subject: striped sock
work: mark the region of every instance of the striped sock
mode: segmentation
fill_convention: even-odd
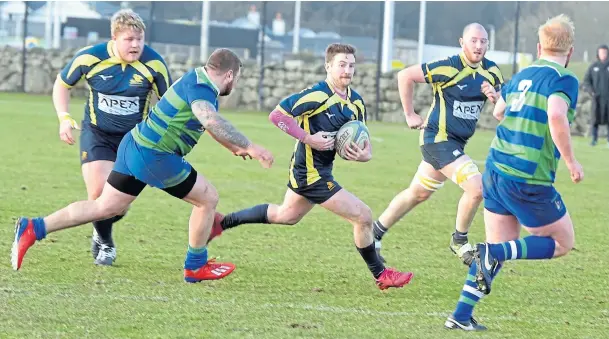
[[[206,246],[199,248],[194,248],[188,245],[188,249],[184,265],[184,268],[190,270],[195,270],[200,268],[206,264],[208,260],[208,254]]]
[[[555,241],[549,237],[530,236],[502,243],[494,244],[489,244],[490,252],[494,258],[501,262],[506,260],[527,259],[531,260],[542,259],[549,259],[553,257],[555,248]]]
[[[470,267],[468,274],[455,310],[453,313],[453,318],[460,322],[469,322],[472,316],[474,307],[478,301],[483,297],[483,293],[477,290],[477,285],[475,281],[476,269],[476,264],[477,263],[473,262]]]
[[[384,227],[384,225],[378,220],[373,223],[373,228],[374,236],[376,240],[380,241],[384,235],[388,230],[388,229]]]

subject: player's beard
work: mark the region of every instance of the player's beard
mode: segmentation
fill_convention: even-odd
[[[224,90],[219,93],[220,96],[226,96],[230,95],[233,89],[234,85],[234,80],[232,80],[225,86]]]
[[[466,48],[466,52],[465,54],[469,62],[476,64],[480,62],[481,62],[485,55],[486,51],[482,50],[483,49],[477,51],[475,50],[470,50]],[[478,51],[478,54],[474,53]]]
[[[340,78],[341,82],[340,82],[345,88],[347,87],[351,84],[352,80],[352,77],[342,77]]]

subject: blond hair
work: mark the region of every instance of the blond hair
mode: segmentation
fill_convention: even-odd
[[[575,31],[574,25],[570,18],[563,14],[559,15],[549,19],[544,24],[540,26],[538,31],[539,41],[543,50],[551,54],[562,55],[567,55],[574,44],[575,34],[574,29]]]
[[[114,35],[125,30],[130,29],[134,29],[143,32],[145,31],[146,27],[141,17],[131,9],[122,9],[117,12],[112,16],[111,21],[111,34]]]

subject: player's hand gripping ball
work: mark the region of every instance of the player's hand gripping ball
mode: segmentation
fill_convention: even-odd
[[[347,123],[342,126],[337,133],[335,139],[335,147],[336,152],[341,158],[345,159],[345,151],[352,141],[359,146],[362,150],[364,147],[365,141],[369,141],[370,138],[368,129],[361,121],[355,120]]]

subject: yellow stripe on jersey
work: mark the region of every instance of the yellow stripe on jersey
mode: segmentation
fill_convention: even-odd
[[[320,91],[316,91],[307,94],[303,96],[296,102],[292,108],[292,110],[299,106],[310,102],[321,103],[327,99],[329,98],[328,94],[324,92]],[[313,112],[310,110],[305,112],[304,111],[303,115]]]
[[[432,87],[432,95],[433,99],[429,110],[428,111],[425,121],[424,125],[427,125],[429,121],[431,115],[435,108],[436,104],[436,94],[437,90],[436,89],[436,85],[435,85],[433,86]],[[425,129],[421,129],[419,139],[419,145],[424,145],[424,137]]]
[[[113,50],[114,42],[112,40],[107,43],[107,51],[109,56],[114,57],[115,55]]]
[[[148,115],[149,108],[152,92],[153,91],[149,91],[146,98],[145,103],[143,110],[143,119],[147,119],[146,118]]]
[[[162,75],[166,85],[166,89],[170,87],[169,80],[169,73],[165,65],[159,60],[152,60],[148,62],[147,61],[145,65],[151,68],[156,72]],[[158,95],[158,90],[157,93]]]
[[[481,68],[481,66],[479,66],[477,70],[477,74],[478,73],[487,79],[492,86],[495,86],[495,78],[486,70]]]
[[[305,160],[307,171],[307,185],[311,185],[317,181],[321,178],[317,170],[314,165],[314,161],[312,152],[312,148],[308,145],[305,145]],[[303,116],[303,128],[306,132],[310,134],[309,116]]]
[[[459,70],[451,66],[438,66],[429,71],[428,69],[428,76],[430,79],[430,83],[433,76],[436,75],[447,76],[445,77],[451,78],[455,76],[459,73]]]
[[[357,107],[358,107],[361,112],[362,116],[362,121],[365,125],[366,123],[366,112],[365,107],[362,101],[363,100],[357,99],[359,100],[356,100],[352,103]]]
[[[91,88],[89,85],[89,108],[90,114],[91,124],[96,125],[97,121],[96,120],[96,116],[94,106],[94,96]]]
[[[293,188],[298,188],[298,185],[294,175],[294,167],[296,155],[299,143],[301,142],[297,141],[296,142],[294,147],[293,156],[290,165],[289,173],[289,177],[290,183]],[[297,119],[300,120],[300,118]]]
[[[438,128],[438,132],[434,140],[435,144],[436,143],[448,140],[446,124],[447,119],[446,104],[442,89],[443,86],[437,86],[438,94],[439,99],[440,99]]]
[[[70,85],[65,82],[61,77],[62,76],[58,76],[57,79],[59,80],[60,84],[66,88],[71,89],[73,86]]]
[[[458,72],[454,78],[450,81],[442,85],[442,89],[452,86],[453,86],[463,79],[470,75],[474,74],[476,71],[470,67],[466,66],[462,71]]]
[[[504,83],[504,80],[502,74],[500,70],[497,66],[493,66],[488,69],[489,70],[487,71],[494,75],[495,75],[496,78],[500,80],[499,81],[500,83]],[[496,84],[494,85],[499,85],[497,84]]]
[[[148,68],[143,64],[140,61],[136,61],[129,64],[133,67],[145,77],[150,83],[154,82],[153,76]]]
[[[102,61],[99,63],[88,72],[86,78],[89,79],[106,69],[107,69],[113,66],[121,63],[121,61],[114,57],[112,57]]]
[[[322,107],[327,108],[328,108],[338,103],[340,103],[344,104],[348,103],[346,100],[342,99],[339,95],[335,94],[331,96],[330,96]],[[319,108],[314,112],[319,113]]]
[[[322,105],[321,105],[315,110],[307,114],[308,117],[312,117],[316,115],[321,113],[326,112],[331,105],[327,104],[329,103],[327,102]]]
[[[278,106],[274,109],[280,112],[285,115],[293,118],[293,116],[287,112],[279,105],[276,105]]]
[[[100,59],[92,55],[88,54],[85,54],[78,56],[73,62],[67,74],[66,78],[68,78],[69,79],[71,75],[78,67],[82,66],[86,66],[88,67],[100,61]]]

